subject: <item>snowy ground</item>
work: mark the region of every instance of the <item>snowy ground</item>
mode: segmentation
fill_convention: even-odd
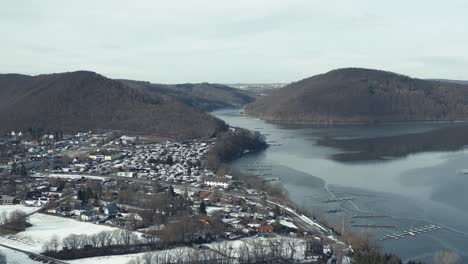
[[[109,178],[110,177],[96,176],[90,175],[72,174],[63,174],[55,173],[53,174],[43,174],[43,176],[53,178],[72,179],[79,179],[83,178],[99,180],[105,180]]]
[[[72,260],[70,260],[66,261],[71,264],[97,264],[95,263],[104,264],[125,264],[132,260],[132,259],[136,259],[137,257],[141,257],[146,253],[138,253],[138,254],[116,255],[111,256],[95,257]]]
[[[16,248],[36,253],[40,253],[44,244],[49,241],[52,236],[57,235],[60,239],[71,234],[85,234],[90,235],[98,233],[102,231],[111,231],[116,229],[111,227],[84,222],[81,222],[73,219],[41,214],[33,214],[29,219],[29,222],[33,225],[24,231],[16,234],[0,237],[0,244],[4,244]]]
[[[204,244],[206,246],[212,249],[216,250],[220,250],[222,251],[231,248],[235,251],[239,251],[245,246],[252,248],[254,243],[258,243],[260,241],[264,242],[264,246],[268,246],[267,244],[269,240],[280,240],[284,241],[286,248],[289,241],[290,242],[294,242],[290,245],[294,245],[295,252],[295,258],[303,259],[304,257],[305,244],[305,240],[300,238],[295,238],[283,236],[275,236],[273,237],[269,237],[265,238],[259,237],[249,237],[236,240],[228,241],[224,241],[212,243]],[[233,255],[236,256],[236,254]]]
[[[214,212],[219,211],[224,211],[224,207],[223,207],[207,206],[206,209],[206,211],[208,215],[212,215]]]
[[[29,207],[22,205],[19,204],[15,205],[0,205],[0,214],[2,214],[4,212],[10,213],[11,212],[17,210],[27,213],[31,213],[40,209],[40,207]]]
[[[6,256],[8,264],[38,264],[43,262],[41,262],[35,261],[29,258],[26,254],[0,246],[0,252],[2,252]]]

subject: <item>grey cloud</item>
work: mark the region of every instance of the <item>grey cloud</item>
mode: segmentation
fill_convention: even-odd
[[[139,1],[107,0],[93,1],[89,0],[75,1],[47,0],[41,1],[25,0],[21,1],[3,1],[0,5],[0,34],[5,38],[0,44],[2,57],[0,61],[0,72],[16,72],[34,74],[83,69],[94,70],[114,78],[140,79],[157,82],[260,82],[292,81],[339,67],[358,66],[383,69],[423,78],[447,78],[468,79],[468,53],[467,2],[460,0],[439,1],[369,0],[341,1],[295,0],[241,0],[233,1],[203,0]]]

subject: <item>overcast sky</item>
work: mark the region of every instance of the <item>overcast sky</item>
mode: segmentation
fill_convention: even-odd
[[[162,83],[197,82],[285,82],[294,81],[333,69],[347,67],[362,67],[382,69],[422,78],[437,78],[468,79],[468,0],[277,0],[150,0],[146,1],[90,0],[69,1],[59,0],[13,0],[0,2],[0,73],[10,72],[34,74],[82,70],[92,70],[112,78],[123,78],[145,80]]]

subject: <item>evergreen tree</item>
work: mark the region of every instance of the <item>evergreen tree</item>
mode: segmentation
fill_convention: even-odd
[[[279,217],[281,214],[281,210],[279,206],[277,204],[274,208],[273,212],[274,212],[275,217]]]
[[[27,170],[24,164],[21,164],[19,171],[20,176],[27,176],[28,174]]]
[[[83,201],[84,199],[84,194],[83,190],[79,189],[81,190],[78,190],[77,197],[78,200]]]
[[[174,189],[172,185],[170,185],[169,190],[170,195],[174,197],[176,195]]]
[[[18,167],[16,162],[14,162],[11,166],[11,171],[10,171],[13,175],[18,173]]]
[[[200,214],[205,215],[207,214],[205,202],[203,200],[200,205],[199,210]]]

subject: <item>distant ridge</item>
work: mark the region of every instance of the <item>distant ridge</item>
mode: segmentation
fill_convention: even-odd
[[[464,80],[459,80],[443,79],[427,79],[430,81],[435,81],[446,82],[451,83],[464,84],[468,85],[468,81]]]
[[[359,68],[345,68],[335,70],[296,82],[274,91],[268,96],[263,97],[245,107],[245,113],[273,122],[309,123],[330,125],[335,124],[366,124],[384,122],[431,121],[468,120],[468,85],[453,82],[416,79],[403,75],[385,71]]]
[[[227,129],[224,122],[186,104],[174,97],[157,92],[149,93],[132,87],[120,81],[110,79],[96,73],[87,71],[72,72],[31,76],[15,74],[0,74],[0,131],[25,130],[32,128],[39,128],[47,130],[61,130],[65,132],[73,132],[89,130],[117,130],[127,133],[151,135],[155,135],[163,137],[187,139],[205,137],[211,137],[219,131]]]
[[[190,83],[170,85],[164,84],[155,84],[146,82],[127,80],[120,80],[131,87],[150,93],[162,94],[174,97],[183,102],[194,107],[204,111],[210,111],[221,108],[239,108],[249,103],[255,101],[255,96],[252,92],[239,89],[220,84],[204,83]]]

